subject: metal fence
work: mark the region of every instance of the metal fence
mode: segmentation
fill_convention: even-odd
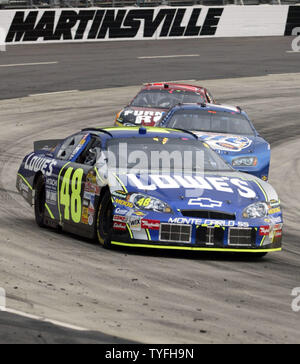
[[[59,8],[61,7],[68,8],[100,7],[123,7],[130,6],[145,7],[168,6],[186,6],[201,5],[214,6],[237,5],[253,5],[268,4],[273,5],[300,4],[300,0],[0,0],[0,8],[5,9],[32,8]]]

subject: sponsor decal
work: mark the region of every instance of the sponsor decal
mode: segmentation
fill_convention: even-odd
[[[127,174],[129,181],[136,187],[141,190],[171,189],[188,188],[208,190],[214,190],[226,193],[234,194],[236,190],[241,197],[252,199],[256,197],[256,192],[250,187],[248,182],[238,178],[218,177],[183,176],[157,175],[149,175],[151,183],[145,184],[145,182],[134,174]]]
[[[131,217],[128,222],[129,225],[131,230],[134,231],[140,231],[141,229],[141,218],[137,217]]]
[[[159,230],[160,228],[160,222],[159,220],[155,220],[143,219],[141,223],[141,225],[142,229]]]
[[[215,135],[207,134],[202,134],[198,132],[194,132],[200,139],[205,141],[212,149],[221,151],[225,151],[240,152],[245,149],[249,147],[252,143],[252,142],[253,141],[246,137],[240,136]]]
[[[96,175],[94,171],[90,171],[87,175],[86,179],[87,183],[93,185],[97,185],[97,180]]]
[[[95,196],[94,193],[88,192],[85,191],[84,194],[83,198],[89,201]]]
[[[89,200],[83,199],[83,205],[84,207],[88,207],[90,202]]]
[[[28,194],[29,192],[29,187],[25,184],[21,178],[19,180],[19,190],[22,192],[23,191]]]
[[[57,179],[48,177],[46,180],[46,203],[52,205],[56,205],[57,203],[57,187],[58,183]]]
[[[125,231],[127,227],[126,228],[126,223],[116,222],[114,222],[113,227],[114,230],[118,230]]]
[[[133,206],[133,203],[129,202],[130,201],[123,200],[116,198],[115,197],[115,201],[114,199],[115,203],[116,203],[123,206],[130,208],[134,207]]]
[[[270,226],[261,226],[259,230],[259,235],[262,236],[268,236],[270,233]]]
[[[281,216],[277,217],[270,216],[270,220],[272,224],[278,224],[282,223],[282,218]]]
[[[127,219],[125,216],[118,215],[114,215],[113,220],[113,221],[118,222],[122,222],[126,223]]]
[[[46,202],[49,204],[56,205],[57,203],[57,195],[56,191],[46,190]]]
[[[115,209],[115,213],[119,215],[125,215],[129,213],[129,211],[125,209],[122,209],[118,207]]]
[[[82,211],[81,222],[86,225],[88,225],[89,221],[89,219],[88,208],[84,207],[83,206]]]
[[[219,201],[215,201],[209,198],[197,198],[193,199],[190,199],[188,203],[188,205],[195,205],[206,208],[221,207],[223,204],[223,202]]]
[[[282,224],[277,224],[273,226],[261,226],[259,230],[259,235],[262,236],[269,236],[271,239],[274,238],[282,237]]]
[[[191,37],[214,36],[224,9],[223,7],[203,8],[165,8],[161,8],[125,9],[79,9],[57,10],[24,10],[16,11],[13,19],[9,27],[5,41],[7,43],[54,41],[104,40],[116,39],[152,39],[170,37]]]
[[[25,161],[24,168],[29,171],[37,172],[40,171],[49,178],[51,176],[53,172],[53,167],[58,163],[52,159],[48,159],[43,157],[39,157],[33,153],[27,157]]]
[[[203,225],[214,226],[216,225],[226,227],[234,227],[235,225],[235,221],[215,220],[207,219],[189,218],[185,218],[177,217],[175,218],[169,218],[168,222],[171,223],[179,224],[198,225]]]
[[[126,192],[119,190],[116,191],[114,191],[113,190],[112,195],[115,197],[123,199],[126,199],[128,194]]]
[[[271,208],[275,208],[280,207],[280,202],[275,200],[271,200],[269,203],[269,204]]]
[[[146,214],[140,211],[134,211],[133,214],[137,216],[145,216]]]
[[[56,189],[57,189],[58,182],[57,179],[53,178],[47,178],[46,183],[46,184],[49,188],[50,186]]]
[[[280,207],[276,207],[278,208],[272,208],[268,210],[269,215],[276,214],[276,213],[280,213],[281,211]]]
[[[95,195],[100,195],[100,187],[98,185],[90,183],[91,182],[86,182],[85,185],[84,191],[87,192],[91,193]]]
[[[270,232],[269,236],[272,241],[273,242],[275,238],[281,238],[282,236],[282,224],[277,224],[272,227],[270,227]]]
[[[132,115],[136,118],[135,119],[134,123],[138,125],[143,124],[149,124],[153,125],[159,121],[163,115],[164,113],[159,111],[139,110],[134,110],[128,109],[124,111],[124,116]]]

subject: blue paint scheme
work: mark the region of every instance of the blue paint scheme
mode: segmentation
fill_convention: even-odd
[[[225,137],[230,139],[231,135],[213,133],[201,132],[196,133],[201,141],[205,141],[217,152],[221,155],[223,159],[236,169],[243,172],[252,174],[264,180],[268,179],[270,163],[270,144],[262,138],[258,133],[246,112],[238,108],[224,105],[204,104],[179,104],[170,109],[168,113],[163,118],[158,125],[161,127],[168,127],[173,115],[180,110],[196,110],[219,111],[231,113],[241,113],[249,122],[255,136],[246,136],[244,137],[252,142],[247,146],[247,142],[241,151],[237,151],[223,150],[215,145],[214,142]],[[257,157],[257,166],[233,166],[232,161],[241,157]],[[233,135],[232,138],[240,138],[243,136],[237,135]]]
[[[144,237],[138,238],[139,232],[132,230],[133,238],[114,232],[113,239],[120,242],[152,244],[172,246],[187,246],[192,247],[199,246],[196,236],[199,226],[221,227],[225,231],[221,248],[229,248],[228,243],[229,227],[249,228],[255,230],[255,245],[250,249],[272,249],[281,247],[281,237],[272,240],[267,244],[261,246],[265,239],[259,232],[260,226],[268,226],[272,227],[283,223],[282,214],[280,210],[264,218],[245,219],[242,214],[244,209],[249,205],[255,202],[262,201],[269,203],[279,200],[275,190],[267,183],[262,181],[256,177],[248,174],[238,172],[232,169],[226,172],[208,172],[203,175],[191,175],[191,177],[204,177],[204,189],[194,190],[195,195],[188,195],[192,190],[181,184],[174,188],[163,187],[153,183],[151,176],[135,176],[144,187],[140,190],[133,180],[125,180],[126,175],[122,174],[117,176],[121,182],[120,187],[130,200],[130,196],[135,193],[142,193],[160,200],[171,206],[172,212],[164,213],[144,210],[135,206],[130,208],[114,201],[114,215],[119,215],[122,209],[122,216],[129,216],[146,220],[157,221],[161,223],[176,223],[192,226],[191,242],[178,244],[169,242],[163,242],[160,238],[159,230],[154,229],[141,229]],[[54,222],[68,230],[68,221],[64,221],[62,214],[62,208],[59,198],[59,191],[63,173],[68,168],[83,168],[86,176],[93,167],[75,163],[75,160],[62,160],[57,158],[58,153],[64,141],[51,151],[44,150],[29,154],[24,159],[18,172],[17,185],[18,190],[28,202],[32,205],[32,192],[25,196],[20,185],[24,178],[34,191],[35,178],[38,172],[45,176],[46,184],[46,192],[56,192],[56,203],[48,203],[54,218]],[[156,137],[165,138],[182,138],[190,140],[197,139],[194,135],[183,131],[176,131],[171,129],[127,127],[129,128],[108,128],[104,131],[93,129],[86,131],[89,140],[92,135],[101,139],[102,149],[106,149],[107,141],[113,138],[152,138]],[[235,219],[195,218],[183,215],[182,210],[202,210],[227,214],[235,215]],[[73,224],[77,234],[88,237],[92,237],[94,233],[96,218],[94,215],[93,226],[88,226],[81,223]],[[190,199],[204,198],[205,208],[189,204]],[[34,158],[39,168],[32,169]],[[209,207],[210,202],[221,205]],[[109,186],[113,197],[115,191]],[[97,170],[101,175],[101,169]],[[174,179],[175,175],[170,176]],[[152,185],[152,189],[148,188]]]
[[[172,189],[164,188],[158,188],[152,191],[142,190],[145,194],[159,199],[169,204],[173,211],[169,213],[147,212],[143,219],[158,220],[162,223],[168,223],[177,219],[176,223],[192,224],[192,237],[191,244],[195,246],[197,226],[203,226],[210,225],[212,226],[224,224],[224,237],[223,246],[228,248],[228,237],[229,227],[233,227],[240,228],[245,227],[257,229],[255,246],[259,249],[264,237],[259,235],[259,230],[261,226],[269,225],[264,218],[247,219],[243,217],[243,210],[251,204],[260,201],[267,201],[263,187],[265,183],[256,177],[234,171],[223,173],[206,173],[204,177],[206,181],[216,178],[225,180],[232,192],[217,191],[216,188],[208,189],[204,189],[202,195],[197,194],[192,197],[186,197],[186,188],[182,187]],[[228,220],[212,218],[193,218],[182,214],[181,210],[203,210],[235,215],[235,220]],[[189,199],[198,197],[204,198],[222,202],[221,208],[211,207],[202,208],[199,206],[193,206],[189,205]],[[245,198],[238,192],[239,188],[230,182],[235,180],[243,181],[246,187],[255,192],[256,198]],[[138,192],[142,192],[136,186],[129,181],[125,182],[125,176],[118,175],[125,185],[129,195]],[[270,220],[270,225],[275,225],[283,223],[281,211],[268,217]],[[158,231],[154,230],[149,230],[152,242],[160,241]],[[145,186],[151,185],[150,176],[140,176],[139,179]],[[129,214],[131,208],[126,208]],[[120,207],[117,203],[115,207]]]

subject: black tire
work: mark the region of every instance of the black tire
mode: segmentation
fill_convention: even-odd
[[[111,198],[111,195],[109,191],[107,191],[102,199],[98,210],[97,219],[97,227],[96,225],[97,233],[97,239],[100,244],[105,248],[111,248],[111,236],[113,224],[113,206]]]
[[[46,194],[45,185],[45,180],[43,175],[39,176],[35,186],[35,204],[34,208],[35,214],[35,218],[36,222],[39,227],[45,227],[44,221],[45,213]]]

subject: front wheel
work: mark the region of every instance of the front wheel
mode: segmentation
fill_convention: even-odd
[[[111,194],[107,191],[104,196],[100,203],[97,216],[97,234],[98,242],[105,248],[111,248],[111,235],[113,224],[113,206],[111,198]]]
[[[46,194],[45,187],[45,180],[44,176],[40,175],[38,179],[35,188],[35,204],[34,208],[35,214],[35,218],[36,222],[39,227],[45,227],[44,221],[45,213]]]

